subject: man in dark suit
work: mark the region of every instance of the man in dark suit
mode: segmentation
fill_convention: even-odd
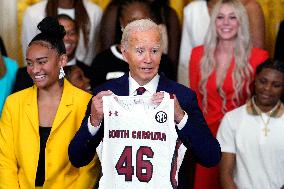
[[[136,89],[143,86],[146,90],[143,95],[152,95],[152,99],[154,103],[160,103],[163,98],[163,90],[174,95],[174,118],[178,137],[197,162],[207,167],[213,166],[217,164],[221,157],[220,147],[218,142],[212,135],[198,106],[195,93],[190,89],[182,85],[168,79],[163,76],[158,74],[158,70],[161,58],[163,44],[159,27],[153,21],[146,19],[133,21],[124,28],[121,44],[123,57],[129,65],[130,72],[119,78],[108,82],[96,88],[93,92],[94,96],[89,103],[85,117],[80,128],[71,142],[69,146],[69,158],[72,164],[76,167],[80,167],[88,164],[93,158],[96,152],[96,148],[102,140],[104,124],[103,121],[103,105],[102,97],[106,95],[110,95],[114,94],[122,96],[127,96],[138,95]],[[188,188],[186,183],[188,182],[186,176],[189,171],[183,162],[179,173],[178,188]]]

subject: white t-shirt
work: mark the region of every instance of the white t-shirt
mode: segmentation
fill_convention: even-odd
[[[233,177],[238,189],[280,189],[283,184],[284,186],[284,144],[283,140],[284,136],[284,108],[283,103],[278,110],[273,112],[268,124],[269,133],[265,137],[264,124],[260,116],[256,114],[251,102],[225,114],[218,131],[217,138],[221,146],[221,151],[236,154],[236,164]],[[268,121],[268,115],[263,114],[264,122]]]

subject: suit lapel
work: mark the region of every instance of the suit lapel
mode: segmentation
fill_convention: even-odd
[[[25,105],[25,112],[30,122],[36,133],[38,133],[39,124],[38,113],[37,95],[37,88],[35,85],[31,88],[29,88],[30,92],[28,95],[27,103]]]
[[[166,82],[166,78],[164,76],[160,75],[160,77],[158,85],[156,92],[163,91],[167,91],[168,86],[167,86],[169,82]]]
[[[70,113],[72,111],[73,99],[73,93],[71,84],[65,79],[64,82],[63,94],[62,95],[59,106],[57,110],[55,118],[53,123],[52,126],[51,132],[53,132],[57,129]]]
[[[120,78],[116,80],[115,88],[118,90],[114,92],[116,95],[123,96],[128,96],[129,94],[129,78],[128,80],[129,75],[127,72],[125,75]]]

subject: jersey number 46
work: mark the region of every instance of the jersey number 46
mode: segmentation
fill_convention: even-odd
[[[146,146],[142,146],[137,150],[136,157],[136,175],[137,179],[141,182],[148,182],[151,180],[153,173],[153,166],[150,160],[146,160],[142,158],[145,156],[148,158],[152,158],[154,157],[154,153],[150,147]],[[134,167],[132,161],[132,146],[125,146],[125,147],[115,167],[119,175],[125,175],[125,181],[132,181],[132,177],[134,174]]]

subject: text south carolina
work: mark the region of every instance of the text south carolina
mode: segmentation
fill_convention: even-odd
[[[109,138],[127,138],[138,139],[155,140],[166,141],[166,133],[161,132],[145,131],[138,131],[132,130],[134,131],[124,130],[109,130]]]

